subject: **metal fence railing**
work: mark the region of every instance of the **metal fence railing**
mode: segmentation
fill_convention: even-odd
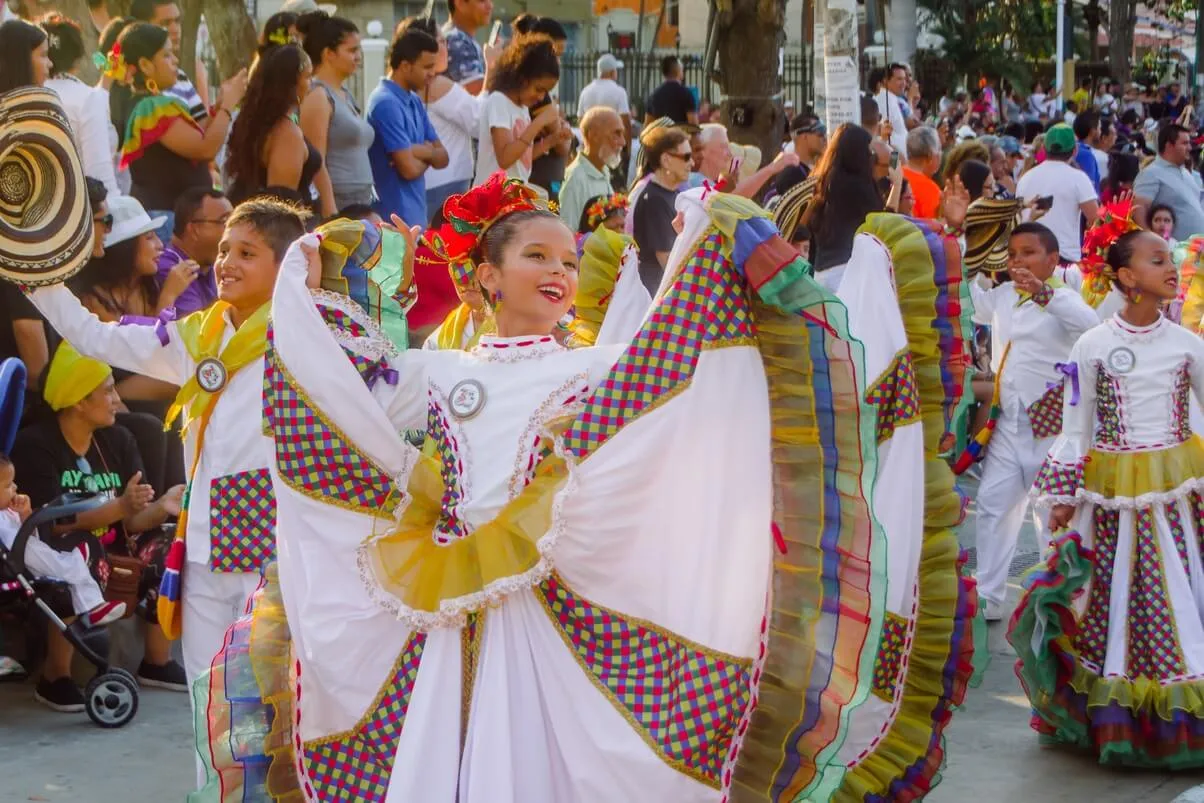
[[[699,100],[717,106],[722,99],[721,88],[705,75],[703,51],[678,51],[667,49],[649,52],[611,51],[624,65],[617,80],[627,91],[634,117],[642,119],[647,98],[662,82],[661,61],[666,55],[676,55],[683,64],[685,85],[697,91]],[[568,116],[576,116],[578,99],[583,88],[596,77],[596,62],[601,52],[569,52],[562,56],[559,95],[561,107]],[[810,49],[786,53],[783,62],[783,99],[793,101],[797,110],[809,106],[814,98]]]

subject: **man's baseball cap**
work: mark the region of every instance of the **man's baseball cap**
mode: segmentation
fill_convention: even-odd
[[[1010,156],[1017,155],[1022,153],[1022,147],[1019,141],[1016,137],[1006,135],[999,138],[997,142],[998,146],[1002,149],[1005,155]]]
[[[798,135],[811,133],[824,135],[826,132],[826,128],[823,122],[817,117],[805,114],[796,116],[791,122],[789,131],[793,135]]]
[[[1077,141],[1073,128],[1065,123],[1060,123],[1053,126],[1046,131],[1044,139],[1044,149],[1051,154],[1068,154],[1074,151]]]
[[[599,57],[596,64],[596,70],[598,77],[607,73],[616,71],[624,67],[624,63],[608,52]]]

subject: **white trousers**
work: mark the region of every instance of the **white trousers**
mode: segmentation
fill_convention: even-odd
[[[24,557],[28,576],[59,579],[69,584],[74,613],[78,615],[88,612],[100,605],[105,601],[100,589],[90,572],[83,555],[76,549],[64,552],[54,550],[35,536],[28,540]]]
[[[191,688],[196,679],[210,668],[213,659],[221,648],[226,632],[244,612],[250,597],[258,587],[261,577],[259,573],[218,573],[210,571],[205,564],[187,562],[184,569],[181,597],[182,610],[181,641],[185,670],[192,700]],[[198,753],[197,758],[197,788],[205,783],[205,771]]]
[[[999,605],[1005,601],[1009,568],[1015,554],[1019,533],[1029,504],[1028,493],[1054,439],[1050,438],[1034,439],[1027,415],[1021,414],[1016,418],[1004,414],[988,445],[976,501],[977,579],[979,597]],[[1045,524],[1033,509],[1032,513],[1040,546],[1043,550],[1048,541]]]

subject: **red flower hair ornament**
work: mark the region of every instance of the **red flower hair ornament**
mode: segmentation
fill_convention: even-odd
[[[538,194],[522,182],[508,177],[504,172],[498,171],[493,174],[485,184],[471,189],[466,193],[449,197],[442,208],[446,222],[438,228],[428,229],[421,238],[416,253],[416,260],[423,264],[445,265],[460,290],[475,288],[475,265],[473,256],[489,228],[505,217],[516,212],[537,209]]]
[[[1142,228],[1131,219],[1132,199],[1126,199],[1103,205],[1097,220],[1085,233],[1082,248],[1083,255],[1079,264],[1083,277],[1082,296],[1092,307],[1096,307],[1111,290],[1114,272],[1107,262],[1108,249],[1123,235]]]

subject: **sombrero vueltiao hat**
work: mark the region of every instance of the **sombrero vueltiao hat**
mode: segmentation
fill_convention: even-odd
[[[806,209],[814,195],[816,183],[814,179],[808,178],[792,187],[783,194],[777,197],[772,210],[773,220],[784,238],[789,242],[793,242],[795,233]]]
[[[1006,270],[1008,261],[1008,240],[1022,206],[1022,201],[1015,199],[980,199],[969,205],[964,226],[965,230],[966,249],[963,261],[967,276],[971,277],[980,272],[995,273]]]
[[[28,287],[62,282],[80,270],[91,256],[93,244],[93,223],[83,171],[65,113],[55,92],[37,87],[27,87],[0,94],[0,278]]]

